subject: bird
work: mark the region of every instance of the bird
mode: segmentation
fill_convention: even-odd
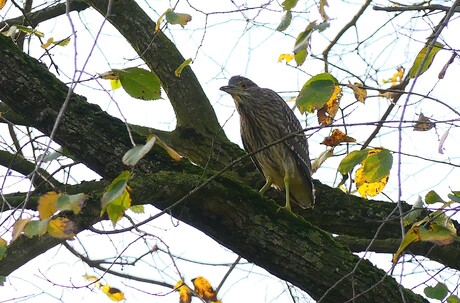
[[[308,148],[308,142],[302,130],[302,126],[294,113],[281,96],[271,89],[260,87],[251,80],[241,76],[232,76],[227,85],[219,88],[232,96],[240,117],[240,130],[243,146],[247,153],[252,153],[251,158],[258,170],[264,175],[266,183],[259,191],[262,195],[271,187],[280,190],[285,189],[285,209],[291,212],[291,198],[303,208],[313,207],[315,200],[315,191],[311,175],[311,165]],[[272,146],[266,147],[272,143],[296,132],[296,135]]]

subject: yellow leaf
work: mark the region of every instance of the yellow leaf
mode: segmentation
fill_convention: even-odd
[[[372,197],[380,193],[386,185],[388,181],[389,175],[393,162],[393,158],[391,154],[387,149],[380,148],[376,148],[368,151],[367,156],[361,163],[361,167],[356,171],[355,180],[358,191],[363,198]]]
[[[338,145],[343,142],[356,142],[356,139],[353,138],[348,136],[344,133],[338,129],[334,129],[331,135],[325,138],[321,144],[323,144],[327,146],[334,147]]]
[[[204,278],[200,276],[192,280],[195,288],[195,292],[197,293],[199,297],[206,301],[210,300],[213,301],[217,301],[216,294],[210,283]]]
[[[157,144],[164,148],[166,151],[174,160],[179,161],[182,159],[182,156],[173,149],[167,145],[157,137]]]
[[[364,103],[367,97],[367,90],[363,88],[363,84],[357,82],[353,84],[349,83],[347,86],[351,88],[357,101]]]
[[[180,77],[181,74],[184,68],[189,65],[192,61],[192,59],[190,58],[186,60],[175,70],[175,75],[176,77]]]
[[[398,66],[396,73],[394,73],[392,77],[389,79],[383,79],[382,81],[383,83],[387,83],[391,82],[393,87],[394,86],[398,84],[397,83],[402,81],[404,76],[405,71],[404,67],[400,66],[399,68]]]
[[[26,218],[28,219],[19,219],[15,222],[13,226],[12,241],[16,240],[22,233],[27,223],[31,221],[31,218]]]
[[[185,284],[184,284],[182,280],[179,280],[174,287],[174,289],[179,291],[180,296],[179,301],[179,303],[190,303],[191,301],[192,295],[193,293],[191,289]]]
[[[111,300],[118,302],[124,300],[124,293],[120,290],[116,288],[112,287],[111,287],[108,285],[104,285],[102,288],[102,292],[106,294]]]
[[[112,91],[113,90],[115,90],[121,87],[122,86],[120,80],[118,79],[111,79],[110,82]]]
[[[42,44],[41,47],[41,48],[46,49],[52,44],[54,40],[53,38],[49,38],[46,43]]]
[[[342,89],[337,84],[334,88],[334,89],[333,93],[330,98],[324,106],[318,110],[317,115],[319,124],[324,125],[328,125],[332,124],[334,118],[339,108],[340,100],[342,96]]]
[[[7,0],[0,0],[0,9],[2,9],[6,4]]]
[[[69,239],[74,237],[77,231],[77,227],[75,223],[68,218],[60,216],[59,216],[51,220],[50,220],[47,231],[50,235],[56,238],[63,239]]]
[[[43,219],[48,218],[52,216],[57,210],[57,202],[60,195],[61,194],[59,194],[55,192],[47,192],[47,193],[39,197],[38,202],[39,219]]]
[[[356,171],[355,176],[356,186],[358,191],[363,198],[367,199],[367,197],[371,197],[375,196],[381,192],[384,188],[388,182],[389,176],[387,176],[383,177],[380,181],[372,182],[373,183],[367,182],[363,176],[363,172],[364,166],[362,166]]]
[[[294,55],[292,54],[280,54],[278,58],[278,63],[282,62],[284,59],[286,63],[288,63],[294,59]]]

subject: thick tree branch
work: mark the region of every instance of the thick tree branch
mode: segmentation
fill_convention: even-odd
[[[177,218],[199,229],[246,259],[265,268],[273,274],[292,283],[307,292],[314,298],[318,299],[326,293],[325,302],[343,302],[359,295],[355,302],[370,302],[378,295],[382,296],[382,302],[402,302],[398,289],[398,284],[384,272],[376,268],[368,261],[362,260],[350,253],[348,249],[336,243],[330,235],[301,218],[284,211],[279,211],[278,205],[262,197],[242,182],[222,176],[170,211]],[[131,183],[135,203],[149,203],[163,210],[187,194],[203,180],[201,175],[176,172],[161,172],[153,174],[137,174]],[[74,218],[81,229],[87,228],[99,220],[99,203],[100,191],[87,189],[91,197],[83,210],[83,214]],[[12,270],[11,265],[31,250],[24,251],[25,243],[13,242],[13,253],[0,261],[0,275],[5,275]],[[59,243],[49,243],[52,239],[40,243],[41,238],[27,239],[20,240],[33,242],[37,245],[32,252],[45,251],[47,246]],[[419,296],[404,289],[406,299],[411,302],[426,302]],[[40,245],[46,246],[38,249]]]
[[[67,95],[69,88],[34,59],[28,56],[16,47],[10,38],[0,35],[0,87],[0,99],[10,106],[12,110],[26,118],[31,125],[44,133],[49,134],[54,125],[58,113]],[[125,168],[121,161],[123,154],[132,147],[126,130],[127,126],[118,119],[114,119],[96,105],[88,104],[84,97],[72,93],[68,107],[54,139],[58,143],[66,147],[74,157],[80,159],[89,167],[102,176],[107,177],[114,177]],[[150,154],[150,161],[145,169],[152,171],[160,168],[173,170],[177,163],[170,158],[161,148],[157,148],[157,152]],[[134,142],[141,143],[145,141],[144,137],[134,134]]]
[[[452,7],[435,4],[431,4],[429,5],[418,5],[396,6],[385,7],[379,6],[374,6],[373,9],[377,11],[396,12],[418,11],[443,11],[448,12],[451,8]],[[460,12],[460,7],[455,7],[454,10],[456,12]]]
[[[460,261],[458,257],[460,253],[460,244],[456,242],[446,246],[438,246],[428,242],[421,242],[419,243],[411,244],[406,253],[425,257],[438,262],[453,269],[460,270]],[[356,252],[370,251],[380,253],[384,253],[395,254],[401,243],[401,239],[392,238],[384,239],[367,239],[344,235],[335,237],[336,241],[350,248],[351,251]]]
[[[112,1],[102,0],[88,0],[86,1],[103,15],[120,32],[149,67],[160,79],[176,114],[177,125],[172,135],[162,138],[188,157],[194,162],[214,168],[221,168],[233,158],[241,154],[241,150],[236,146],[228,141],[219,123],[212,107],[190,66],[185,68],[179,78],[175,76],[175,70],[185,60],[171,40],[160,31],[155,33],[155,24],[138,5],[135,1],[129,0]],[[106,16],[108,3],[112,4],[110,16]]]
[[[17,172],[25,176],[29,176],[33,173],[37,173],[38,181],[33,185],[37,186],[39,184],[44,184],[45,190],[53,188],[51,187],[62,185],[58,181],[53,178],[49,173],[44,170],[39,168],[37,169],[35,164],[29,161],[19,154],[13,154],[6,151],[0,150],[0,165]]]
[[[29,24],[25,23],[24,25],[28,26],[35,27],[40,23],[57,17],[66,14],[66,3],[61,3],[56,5],[44,8],[44,9],[26,14],[27,21],[33,24]],[[74,11],[79,12],[86,9],[90,6],[82,0],[71,0],[69,7],[70,12]],[[6,25],[23,24],[24,22],[24,16],[20,16],[15,18],[10,19],[0,22],[0,28],[2,28]]]
[[[110,1],[102,0],[85,0],[89,4],[101,13],[126,39],[150,68],[159,77],[175,111],[177,120],[177,127],[190,128],[208,133],[210,137],[223,135],[215,113],[200,84],[189,66],[184,69],[180,77],[175,77],[175,71],[185,60],[176,47],[161,31],[155,33],[155,23],[138,5],[135,1],[129,0]],[[107,8],[110,2],[112,6],[110,15],[106,16]]]

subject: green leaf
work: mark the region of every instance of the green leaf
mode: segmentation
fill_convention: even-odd
[[[48,218],[40,220],[35,220],[28,222],[24,228],[24,234],[30,238],[34,236],[43,236],[47,231],[48,226],[50,219],[51,218]]]
[[[282,2],[283,9],[286,10],[290,10],[296,6],[298,1],[299,0],[286,0]]]
[[[430,47],[430,43],[424,46],[421,51],[420,51],[416,57],[414,62],[409,72],[410,79],[411,78],[415,78],[417,74],[417,72],[419,72],[419,76],[423,74],[429,68],[433,61],[435,56],[444,46],[443,44],[436,42],[433,46],[429,54],[428,55],[428,50]],[[422,67],[421,65],[423,61],[425,61],[423,65]],[[425,59],[426,56],[426,61]]]
[[[24,26],[16,24],[14,25],[17,29],[17,30],[21,31],[27,34],[35,35],[35,36],[43,38],[44,36],[45,35],[41,32],[37,30]]]
[[[175,75],[176,77],[180,77],[183,70],[186,66],[189,66],[192,61],[192,59],[190,58],[186,60],[175,70]]]
[[[123,163],[127,165],[133,166],[137,164],[137,162],[145,156],[152,148],[154,144],[157,137],[153,135],[148,140],[145,145],[138,145],[132,148],[126,152],[122,159]]]
[[[101,199],[101,208],[104,210],[110,202],[111,202],[122,195],[126,189],[128,181],[132,177],[132,173],[129,171],[123,171],[118,177],[114,179],[107,189],[103,195]]]
[[[178,13],[176,13],[170,9],[166,12],[165,17],[168,23],[173,24],[178,24],[182,26],[183,27],[190,21],[192,20],[192,16],[188,14]]]
[[[429,286],[424,289],[424,292],[427,297],[433,299],[442,300],[446,297],[448,293],[448,289],[446,285],[443,283],[438,282],[438,283],[436,286],[432,287]]]
[[[299,33],[299,34],[296,39],[293,52],[296,54],[303,50],[306,50],[310,43],[311,35],[313,31],[313,29],[311,26],[312,23],[310,23],[310,24],[303,32]]]
[[[86,195],[83,193],[78,193],[80,194],[71,195],[61,194],[58,199],[57,202],[57,209],[61,211],[67,210],[71,210],[75,214],[79,214],[83,206],[86,199]]]
[[[385,177],[389,175],[393,162],[393,158],[391,153],[386,149],[382,149],[381,151],[373,154],[370,152],[368,157],[364,160],[363,165],[363,178],[367,181],[365,182],[371,183],[379,181]]]
[[[130,208],[131,204],[131,199],[129,191],[125,189],[122,194],[108,204],[106,209],[110,220],[112,221],[113,225],[115,225],[117,221],[121,219],[122,218],[125,211]]]
[[[134,98],[145,100],[156,100],[161,98],[161,92],[160,88],[161,86],[159,78],[153,73],[145,69],[136,67],[134,68],[129,68],[122,70],[113,70],[114,73],[118,74],[121,84],[124,89],[128,94]]]
[[[437,245],[442,246],[451,244],[456,238],[456,231],[452,224],[453,229],[451,228],[434,223],[428,224],[428,229],[423,226],[420,227],[419,236],[420,234],[420,241],[430,242]]]
[[[6,256],[7,246],[7,241],[2,238],[0,238],[0,260],[1,260]],[[1,275],[0,277],[1,279]]]
[[[291,10],[286,10],[286,12],[284,13],[280,23],[276,29],[276,31],[280,31],[281,32],[287,29],[291,23],[292,19],[292,14]]]
[[[307,50],[305,49],[299,52],[295,54],[294,53],[294,58],[296,62],[297,66],[301,66],[305,61],[307,56]]]
[[[407,226],[416,222],[422,211],[424,207],[424,203],[421,197],[419,195],[417,200],[412,207],[410,212],[404,217],[403,222],[404,222],[404,226]]]
[[[353,151],[348,154],[345,158],[343,158],[339,165],[338,170],[342,175],[345,175],[349,173],[353,170],[355,166],[359,164],[368,156],[368,152],[371,150],[367,148],[367,149],[357,151]]]
[[[4,284],[6,281],[6,277],[4,276],[0,276],[0,286],[4,286]]]
[[[321,73],[310,78],[303,86],[296,100],[296,104],[301,112],[312,112],[316,109],[320,109],[330,99],[333,94],[335,87],[339,84],[337,79],[328,73]]]
[[[70,42],[70,37],[68,38],[66,38],[62,40],[53,42],[53,44],[57,45],[58,46],[63,46],[61,47],[67,46]]]
[[[450,295],[450,296],[446,298],[446,302],[449,303],[460,303],[460,298],[454,295]]]
[[[431,204],[439,202],[441,202],[445,203],[441,197],[433,190],[432,190],[428,192],[425,197],[425,201],[427,204]]]
[[[144,205],[134,205],[129,208],[133,213],[140,214],[144,213],[145,211]]]
[[[451,200],[455,202],[460,203],[460,192],[456,191],[452,191],[452,193],[450,194],[448,194],[448,196]],[[444,202],[443,200],[442,202]]]

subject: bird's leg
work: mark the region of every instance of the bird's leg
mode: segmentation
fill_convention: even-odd
[[[259,193],[263,195],[264,194],[266,190],[270,188],[272,184],[272,179],[271,177],[267,177],[265,185],[259,190]]]
[[[285,191],[286,195],[285,201],[286,199],[286,204],[284,208],[289,211],[292,212],[290,204],[290,198],[289,181],[289,174],[286,170],[284,178]]]

